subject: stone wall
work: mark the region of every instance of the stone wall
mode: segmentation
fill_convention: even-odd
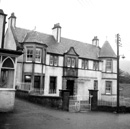
[[[28,101],[36,103],[46,107],[51,107],[59,109],[62,109],[62,98],[61,97],[57,97],[53,96],[55,97],[49,96],[43,96],[29,95],[30,94],[26,91],[17,90],[16,93],[16,97],[26,100],[28,100]]]

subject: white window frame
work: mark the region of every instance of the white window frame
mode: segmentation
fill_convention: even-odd
[[[41,61],[42,49],[38,48],[36,48],[35,57],[35,62],[40,63],[41,63]],[[38,58],[37,57],[39,56],[39,60],[37,60]],[[37,52],[38,50],[38,54]]]
[[[53,66],[58,66],[58,56],[54,55],[50,55],[50,65]]]
[[[75,58],[71,58],[71,67],[74,68],[76,64],[76,59]]]
[[[112,94],[112,81],[106,81],[105,88],[105,93],[108,94]]]
[[[106,72],[112,72],[112,59],[107,59],[106,62]]]
[[[26,49],[26,62],[32,62],[33,60],[33,58],[34,48],[30,46],[27,46]],[[32,58],[29,59],[28,55],[29,57],[29,53],[31,55],[29,52],[28,54],[28,50],[31,50],[32,51]]]
[[[67,67],[71,67],[71,58],[69,57],[67,57]]]
[[[95,70],[99,70],[99,62],[97,61],[93,61],[93,69]]]

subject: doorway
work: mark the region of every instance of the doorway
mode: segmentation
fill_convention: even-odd
[[[67,85],[66,89],[69,90],[70,90],[70,95],[74,95],[74,80],[67,80]]]
[[[40,76],[34,76],[34,88],[39,89],[40,89]]]

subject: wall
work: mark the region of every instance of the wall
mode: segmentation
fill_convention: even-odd
[[[1,89],[0,90],[0,112],[7,112],[12,111],[14,107],[15,97],[15,90],[11,89],[7,88],[9,89],[3,88]]]

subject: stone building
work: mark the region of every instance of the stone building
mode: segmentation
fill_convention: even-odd
[[[20,44],[24,49],[24,54],[18,58],[16,82],[20,86],[21,90],[23,85],[25,87],[22,89],[28,89],[30,94],[36,92],[43,96],[59,96],[59,90],[66,90],[66,89],[70,90],[70,96],[77,96],[77,99],[85,99],[89,94],[89,90],[98,90],[98,99],[104,98],[105,99],[111,99],[112,97],[116,97],[117,81],[117,60],[116,55],[113,50],[108,41],[105,41],[101,49],[99,46],[99,40],[96,35],[90,44],[74,40],[61,37],[61,28],[60,24],[55,24],[52,30],[52,34],[47,34],[38,32],[34,30],[29,30],[22,28],[16,27],[16,18],[13,13],[12,13],[9,19],[8,24],[8,28],[6,32],[5,39],[5,46],[12,49],[16,47],[16,44]],[[30,84],[29,88],[27,88],[28,84]],[[10,46],[10,42],[12,43]]]

